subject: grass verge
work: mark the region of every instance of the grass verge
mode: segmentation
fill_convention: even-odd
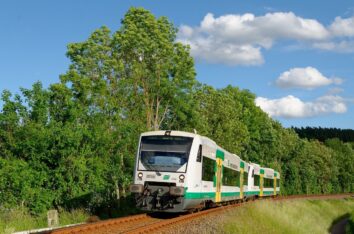
[[[34,229],[43,228],[47,227],[47,218],[46,213],[35,216],[31,215],[27,210],[19,208],[13,209],[4,209],[0,210],[0,233],[6,234],[15,232],[20,231]],[[63,211],[59,213],[59,219],[60,225],[64,225],[83,222],[87,220],[89,216],[89,214],[82,210],[74,210],[69,212],[67,211]]]
[[[226,233],[270,233],[274,234],[279,233],[297,233],[328,233],[333,221],[340,216],[354,210],[354,199],[342,199],[340,200],[296,200],[275,202],[267,201],[262,201],[256,202],[229,212],[220,226],[220,230]]]

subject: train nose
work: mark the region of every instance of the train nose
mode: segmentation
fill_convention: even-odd
[[[169,191],[171,195],[176,196],[180,196],[184,195],[184,187],[175,186],[171,186],[170,189],[170,191]]]
[[[144,189],[143,185],[136,184],[132,184],[131,186],[130,184],[130,192],[133,193],[140,193],[140,194],[142,193]]]

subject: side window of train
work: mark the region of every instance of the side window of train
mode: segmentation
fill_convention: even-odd
[[[260,186],[260,176],[258,175],[254,175],[254,186]]]
[[[223,171],[222,182],[223,185],[232,186],[239,186],[240,178],[240,173],[237,171],[227,167],[224,167]]]
[[[197,161],[196,159],[197,162],[201,162],[202,158],[202,145],[199,145],[199,146],[197,157]]]
[[[244,174],[244,178],[243,185],[248,185],[248,172],[245,171]]]
[[[209,158],[204,156],[203,158],[202,171],[202,180],[205,181],[213,181],[214,173],[215,175],[214,170],[215,160]]]
[[[272,188],[274,185],[274,179],[266,178],[264,178],[264,187],[268,188]]]
[[[254,176],[254,168],[252,171],[252,179]]]

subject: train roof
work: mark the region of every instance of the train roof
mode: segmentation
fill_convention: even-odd
[[[199,136],[198,134],[192,133],[181,131],[165,130],[161,130],[157,131],[151,131],[142,133],[141,136],[147,136],[162,135],[166,135],[166,132],[169,132],[169,135],[175,136],[179,136],[192,137]]]
[[[158,131],[151,131],[142,133],[141,136],[147,136],[162,135],[166,135],[166,132],[170,132],[169,135],[176,136],[193,137],[200,137],[202,140],[204,144],[214,147],[218,147],[221,148],[214,141],[207,137],[200,135],[196,133],[184,132],[185,131],[167,130],[160,130]]]
[[[261,166],[259,164],[251,162],[249,162],[249,164],[255,166],[253,167],[261,168]]]
[[[203,144],[213,147],[218,147],[216,143],[212,140],[209,138],[204,136],[200,136],[202,139]]]
[[[269,170],[274,171],[274,169],[270,168],[260,167],[265,170]]]

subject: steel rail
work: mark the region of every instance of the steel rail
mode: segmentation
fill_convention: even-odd
[[[65,228],[61,228],[49,231],[50,232],[45,232],[43,233],[63,234],[80,233],[84,233],[88,231],[96,230],[102,228],[108,227],[109,226],[113,226],[127,224],[134,222],[140,222],[146,219],[150,219],[150,217],[145,214],[138,214],[140,215],[136,215],[120,218],[112,219],[90,223],[74,226],[69,227]]]

